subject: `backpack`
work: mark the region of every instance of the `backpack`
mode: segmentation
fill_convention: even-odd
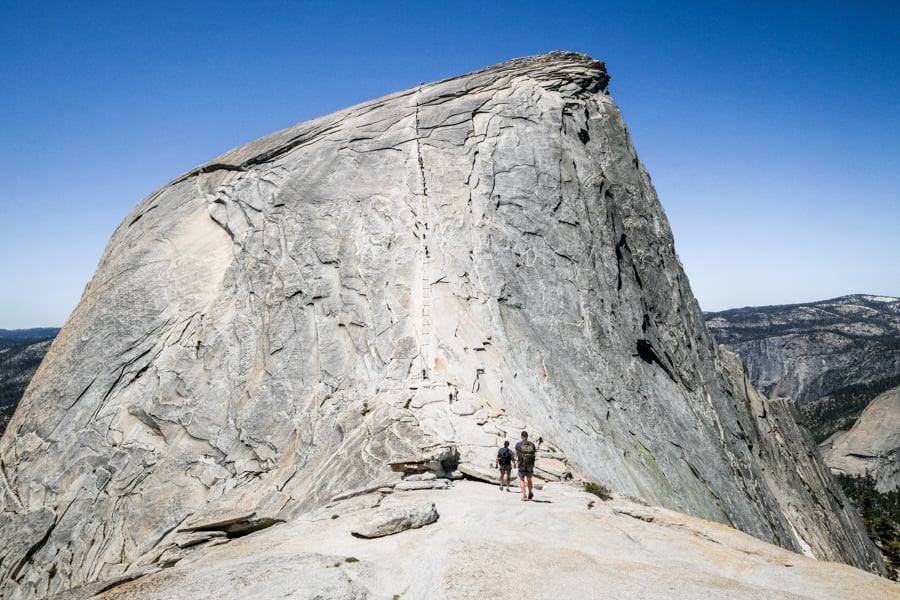
[[[535,461],[536,447],[530,440],[525,440],[520,443],[519,450],[519,463],[520,467],[533,467]]]
[[[513,455],[512,452],[509,448],[503,447],[498,452],[498,461],[500,466],[511,466],[512,458]]]

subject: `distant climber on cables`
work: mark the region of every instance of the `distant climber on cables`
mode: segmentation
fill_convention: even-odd
[[[529,440],[527,431],[522,431],[520,440],[515,447],[518,465],[518,473],[519,483],[522,494],[521,501],[527,501],[533,499],[533,483],[532,479],[537,447],[534,443]],[[527,482],[527,494],[526,491],[526,480]],[[542,441],[539,437],[539,442]]]

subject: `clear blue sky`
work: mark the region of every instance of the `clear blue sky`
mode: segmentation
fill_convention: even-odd
[[[560,49],[584,52],[608,63],[611,94],[622,111],[640,157],[649,170],[676,237],[676,247],[703,310],[819,300],[855,292],[900,296],[900,3],[894,0],[698,1],[406,2],[191,2],[29,2],[0,0],[0,329],[62,325],[76,305],[114,229],[140,199],[186,171],[230,149],[299,122],[402,89],[483,68],[513,58]]]

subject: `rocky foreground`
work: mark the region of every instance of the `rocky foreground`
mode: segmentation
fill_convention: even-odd
[[[551,483],[538,490],[533,502],[520,502],[518,492],[501,492],[497,486],[473,481],[455,481],[448,489],[366,494],[330,504],[295,521],[222,543],[164,570],[151,570],[138,580],[91,586],[59,596],[56,600],[134,600],[284,598],[396,599],[499,600],[535,599],[698,600],[831,600],[900,598],[900,584],[844,565],[814,560],[767,543],[720,524],[618,498],[605,502],[573,483]],[[360,531],[370,531],[374,523],[391,523],[397,533],[372,538],[360,537]],[[410,517],[427,516],[410,529]]]

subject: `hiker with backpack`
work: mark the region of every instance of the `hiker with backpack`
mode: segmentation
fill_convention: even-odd
[[[522,494],[521,501],[527,501],[533,499],[533,484],[532,479],[537,446],[529,440],[527,431],[521,431],[521,440],[515,445],[518,467],[518,473],[519,483]],[[526,492],[526,482],[527,484],[527,495]]]
[[[510,489],[510,484],[512,464],[515,462],[513,451],[509,449],[509,441],[504,441],[504,447],[499,449],[495,460],[495,464],[500,471],[500,490],[503,491],[504,483],[504,476],[505,474],[506,490],[508,493]]]

